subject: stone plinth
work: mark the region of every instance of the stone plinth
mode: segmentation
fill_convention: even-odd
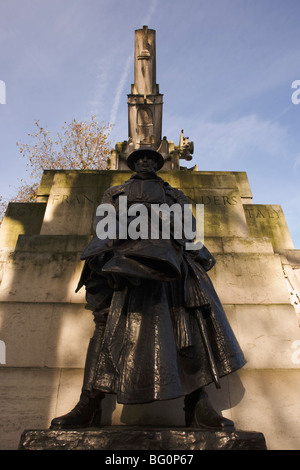
[[[85,289],[75,292],[83,264],[79,256],[93,235],[92,221],[105,189],[130,179],[131,171],[84,170],[49,170],[44,172],[39,190],[38,203],[11,203],[0,229],[0,340],[6,349],[5,363],[0,354],[0,450],[17,449],[23,429],[47,429],[52,419],[70,411],[79,400],[87,348],[94,329],[93,315],[86,307]],[[238,429],[259,429],[266,438],[269,450],[300,450],[300,406],[299,402],[300,374],[299,362],[300,354],[300,309],[298,300],[300,291],[300,250],[294,250],[282,209],[277,205],[252,204],[252,192],[245,172],[160,171],[159,175],[173,186],[183,191],[192,205],[203,204],[205,225],[204,243],[218,261],[209,274],[248,363],[240,372],[221,379],[222,389],[216,391],[213,384],[206,387],[210,399],[217,412],[233,421]],[[165,402],[123,406],[111,395],[106,397],[103,411],[102,432],[122,426],[122,434],[137,426],[144,428],[172,430],[177,435],[184,430],[183,397]],[[229,439],[230,445],[241,445]]]
[[[139,450],[162,451],[175,450],[182,451],[207,450],[267,450],[265,439],[262,433],[245,431],[219,432],[212,432],[192,429],[180,428],[148,428],[116,426],[102,428],[98,430],[93,429],[81,430],[28,430],[23,432],[19,446],[19,450]]]

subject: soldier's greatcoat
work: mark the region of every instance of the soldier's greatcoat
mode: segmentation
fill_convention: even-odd
[[[143,403],[180,397],[212,382],[214,378],[211,361],[197,318],[200,311],[218,376],[222,377],[242,367],[245,363],[245,359],[227,319],[219,299],[207,273],[216,262],[205,246],[198,252],[185,250],[185,240],[166,239],[114,240],[100,240],[96,235],[82,254],[85,263],[77,291],[85,284],[87,301],[93,308],[96,321],[106,325],[93,387],[104,392],[116,394],[118,402],[124,404]],[[118,211],[120,196],[127,196],[128,206],[138,203],[146,204],[150,211],[151,204],[187,204],[187,200],[183,193],[162,180],[154,173],[143,175],[135,175],[124,184],[110,188],[105,192],[102,203],[110,203]],[[100,219],[95,217],[95,229]]]

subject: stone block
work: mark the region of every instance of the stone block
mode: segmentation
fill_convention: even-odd
[[[282,261],[283,264],[287,264],[291,265],[291,267],[295,268],[299,268],[300,266],[300,249],[291,249],[287,250],[280,250],[280,253]]]
[[[269,237],[273,245],[275,251],[280,251],[284,249],[293,249],[294,247],[290,233],[281,207],[280,205],[244,204],[244,209],[247,221],[250,236],[255,237]]]
[[[160,170],[159,175],[162,179],[166,181],[172,186],[182,190],[184,192],[192,188],[201,189],[213,189],[211,188],[219,189],[223,189],[230,188],[238,190],[237,179],[235,175],[229,172],[204,172],[174,171],[166,171]]]
[[[71,252],[40,251],[32,252],[14,251],[5,263],[2,282],[0,288],[0,301],[21,302],[64,302],[85,303],[85,293],[84,288],[75,294],[76,289],[84,262],[80,260],[81,252]]]
[[[46,207],[46,203],[25,203],[9,202],[0,230],[0,244],[1,248],[14,248],[17,242],[18,236],[21,234],[28,234],[28,235],[41,233],[40,232]]]
[[[222,387],[219,391],[212,384],[207,388],[211,401],[218,412],[233,420],[236,428],[250,431],[257,430],[265,435],[268,450],[300,450],[299,406],[298,393],[300,382],[300,370],[268,369],[244,369],[220,380]],[[23,429],[47,429],[54,417],[69,411],[78,401],[82,384],[83,370],[73,369],[25,368],[21,369],[0,367],[1,395],[0,402],[1,410],[0,449],[17,449]],[[165,402],[141,405],[129,405],[125,407],[115,404],[112,396],[107,396],[103,404],[104,413],[103,426],[122,426],[121,430],[129,426],[136,426],[146,422],[143,426],[151,426],[151,412],[155,426],[183,426],[183,399],[178,399]]]
[[[5,269],[6,264],[10,257],[13,250],[12,248],[2,248],[4,249],[0,249],[0,286],[2,281]]]
[[[17,244],[15,248],[15,252],[40,253],[82,253],[84,249],[89,242],[93,236],[83,235],[82,236],[74,234],[75,235],[29,235],[31,236],[23,235],[19,236]]]
[[[62,171],[55,171],[52,176],[51,186],[45,185],[45,190],[48,189],[49,193],[46,211],[42,227],[40,233],[44,235],[68,235],[66,234],[88,235],[92,233],[92,225],[96,212],[96,208],[100,204],[104,191],[110,186],[119,184],[130,177],[130,172],[120,172],[98,171],[87,170],[85,171]]]
[[[269,238],[265,237],[261,238],[245,237],[222,237],[223,249],[224,253],[245,253],[249,254],[254,253],[269,253],[273,254],[274,252],[273,247]]]
[[[196,204],[203,204],[204,208],[204,237],[212,237],[217,235],[223,237],[248,237],[249,235],[246,221],[243,210],[243,205],[239,193],[233,189],[206,189],[194,189],[194,199]]]
[[[16,302],[64,302],[85,303],[85,288],[74,294],[83,265],[80,259],[81,252],[26,252],[16,251],[5,264],[5,272],[0,289],[0,300]],[[283,273],[279,255],[273,255],[269,253],[225,253],[215,255],[217,262],[215,267],[208,273],[222,302],[231,304],[252,303],[290,303],[289,296]]]
[[[83,368],[85,363],[86,353],[89,341],[94,331],[93,314],[85,309],[85,304],[25,303],[0,303],[1,340],[5,342],[6,348],[6,367],[60,367]]]
[[[286,257],[281,254],[281,258],[283,267],[284,276],[286,281],[286,285],[289,293],[290,298],[290,302],[294,309],[296,313],[298,321],[300,325],[300,265],[292,265],[288,263]]]
[[[14,252],[10,249],[2,249],[0,252],[0,282],[5,275],[5,279],[0,290],[0,294],[1,300],[8,301],[18,299],[18,301],[29,301],[44,292],[46,285],[51,285],[52,275],[56,281],[54,281],[55,289],[49,294],[40,296],[40,301],[56,301],[57,295],[61,292],[59,299],[66,299],[66,293],[69,292],[71,297],[75,299],[75,302],[85,302],[85,297],[84,288],[79,294],[75,294],[75,290],[78,282],[83,264],[80,257],[84,249],[92,237],[87,235],[80,236],[76,235],[20,235],[17,242]],[[20,285],[17,293],[13,286],[15,282]],[[58,282],[59,278],[63,279],[63,283]],[[70,277],[72,283],[69,287]],[[29,292],[32,297],[28,296]],[[23,295],[25,291],[25,298]]]
[[[280,256],[265,252],[266,253],[233,253],[215,254],[216,264],[208,273],[223,304],[289,304],[290,302],[288,292],[283,274]]]
[[[53,182],[54,177],[57,170],[44,170],[42,176],[39,186],[37,194],[37,201],[40,202],[45,202],[47,203]]]
[[[223,245],[223,239],[220,237],[205,237],[204,240],[204,244],[212,254],[222,253],[224,252]]]
[[[185,193],[190,203],[194,204],[203,204],[204,208],[204,233],[205,237],[224,236],[248,236],[248,230],[244,213],[241,196],[235,175],[231,173],[227,173],[215,172],[217,173],[191,172],[169,172],[165,178],[171,185],[180,189]],[[163,171],[161,176],[164,178]]]
[[[79,256],[91,237],[93,218],[103,193],[108,187],[123,183],[131,177],[131,171],[49,171],[45,172],[39,190],[39,204],[13,206],[15,213],[8,212],[6,229],[0,233],[2,248],[0,255],[1,261],[0,312],[1,340],[5,342],[7,363],[0,366],[1,394],[0,398],[1,412],[0,449],[17,448],[23,429],[46,429],[54,417],[69,411],[78,401],[81,389],[86,351],[94,326],[91,313],[85,309],[85,290],[75,293],[82,266]],[[258,430],[264,432],[270,449],[300,449],[299,406],[297,393],[299,389],[299,352],[295,348],[299,343],[299,330],[282,264],[295,281],[300,279],[300,250],[294,250],[282,211],[280,206],[251,205],[252,195],[245,172],[207,172],[173,171],[158,173],[171,184],[183,190],[193,204],[205,204],[205,243],[215,256],[218,263],[209,273],[248,362],[240,372],[221,379],[222,389],[217,391],[212,384],[207,388],[216,410],[234,421],[237,429]],[[107,426],[184,426],[183,398],[150,404],[125,406],[117,404],[111,394],[104,399],[103,424]],[[29,211],[41,211],[39,216],[32,218]]]
[[[80,396],[83,378],[83,369],[66,369],[43,367],[24,367],[20,368],[16,367],[0,366],[0,381],[1,385],[0,404],[1,417],[0,430],[0,449],[17,449],[21,434],[24,429],[44,429],[49,427],[52,419],[70,411],[78,401]],[[102,424],[106,426],[115,425],[121,425],[123,430],[128,425],[135,426],[141,423],[149,425],[157,423],[161,426],[167,425],[172,426],[180,426],[184,425],[183,399],[173,400],[166,402],[157,402],[150,404],[125,406],[117,404],[113,395],[107,395],[103,402]]]
[[[64,246],[77,249],[82,247],[87,238],[81,238],[70,241],[68,246],[66,239],[53,237],[52,250],[50,249],[51,238],[46,239],[44,246],[49,247],[49,251],[43,251],[43,239],[41,238],[40,248],[33,251],[15,251],[5,264],[5,269],[0,291],[0,301],[41,302],[64,302],[85,303],[85,292],[84,288],[75,294],[76,289],[83,265],[80,259],[82,249],[78,251],[62,251]],[[236,247],[233,253],[232,243],[225,240],[221,249],[230,253],[215,253],[216,265],[209,273],[215,288],[223,303],[231,304],[250,303],[290,303],[289,296],[281,265],[280,256],[267,251],[259,253],[242,251],[247,243],[235,243]],[[38,246],[39,242],[37,238],[32,240],[32,246]],[[29,247],[30,243],[25,238],[23,246]],[[239,244],[239,252],[236,250]]]
[[[33,428],[48,428],[49,419],[55,414],[56,398],[60,374],[60,370],[20,368],[7,368],[0,366],[0,381],[1,385],[0,404],[1,415],[0,434],[0,450],[16,450],[22,433],[24,429]]]
[[[253,430],[253,426],[265,435],[268,450],[300,450],[300,406],[299,399],[300,377],[300,370],[269,369],[269,370],[258,369],[252,370],[243,369],[236,374],[228,376],[229,393],[232,400],[233,405],[228,415],[224,411],[224,415],[229,416],[234,420],[237,429]],[[242,399],[240,399],[241,386],[244,391]],[[234,398],[237,393],[237,399]]]
[[[273,247],[270,238],[266,237],[262,238],[244,237],[205,237],[204,243],[211,253],[215,255],[225,253],[246,253],[250,254],[255,253],[274,253]]]
[[[276,305],[260,305],[224,305],[225,312],[247,360],[246,369],[299,369],[299,364],[295,359],[295,351],[294,346],[298,340],[300,345],[300,331],[297,318],[294,309],[290,304]]]
[[[236,186],[244,204],[248,200],[250,204],[253,197],[249,182],[246,172],[228,171],[224,172],[220,171],[208,172],[202,171],[200,172],[193,172],[193,178],[196,184],[199,185],[197,181],[198,175],[209,175],[214,178],[214,182],[218,181],[219,182],[223,180],[224,182],[221,186],[226,187],[227,182],[226,178],[230,177],[234,178],[232,185]],[[220,187],[220,183],[219,184],[215,187]]]
[[[76,234],[83,235],[92,233],[92,222],[96,212],[96,206],[100,204],[103,193],[108,187],[120,184],[129,179],[132,173],[127,171],[61,171],[46,175],[40,189],[41,192],[49,192],[48,201],[43,223],[40,234],[55,234],[59,235],[70,234]],[[188,198],[190,203],[197,204],[204,204],[205,210],[205,236],[223,235],[228,236],[248,236],[248,230],[242,202],[249,193],[245,175],[240,176],[238,172],[206,172],[194,172],[174,171],[172,172],[160,172],[160,176],[168,181],[171,185],[184,191]]]

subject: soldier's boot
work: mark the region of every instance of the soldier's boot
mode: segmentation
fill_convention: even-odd
[[[91,339],[88,348],[84,372],[84,376],[83,385],[79,401],[73,409],[68,413],[62,416],[54,418],[51,422],[50,429],[71,429],[91,427],[101,427],[101,403],[105,395],[104,393],[93,389],[93,384],[98,361],[103,339],[104,327],[97,325],[94,335]]]
[[[185,406],[185,418],[186,426],[196,428],[208,430],[222,430],[227,431],[234,430],[234,422],[218,414],[209,401],[208,396],[204,389],[201,388],[185,396],[184,402]]]

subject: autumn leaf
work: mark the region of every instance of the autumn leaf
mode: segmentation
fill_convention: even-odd
[[[39,121],[35,121],[35,130],[27,135],[31,138],[31,143],[17,143],[20,152],[27,161],[27,169],[30,174],[31,183],[27,183],[22,180],[11,202],[32,202],[36,201],[39,184],[43,171],[48,169],[77,170],[84,170],[88,169],[97,170],[102,170],[107,168],[107,158],[109,157],[111,149],[109,138],[112,126],[110,124],[98,123],[94,115],[89,122],[73,120],[69,123],[65,122],[60,131],[53,141],[50,131],[40,125]],[[2,220],[8,203],[0,194],[0,224]]]

